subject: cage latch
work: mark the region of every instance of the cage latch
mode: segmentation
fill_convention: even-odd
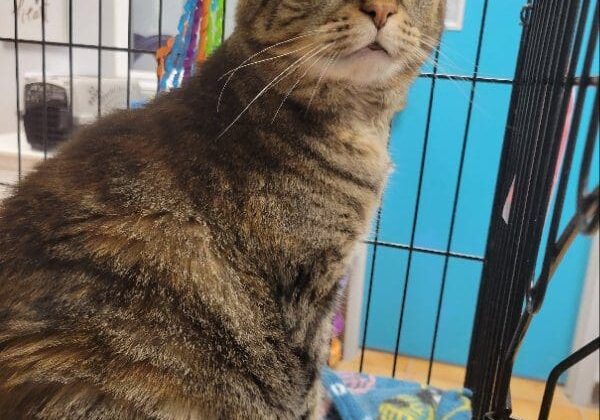
[[[524,26],[528,26],[530,22],[531,12],[533,8],[533,3],[529,3],[523,7],[520,14],[521,24]]]

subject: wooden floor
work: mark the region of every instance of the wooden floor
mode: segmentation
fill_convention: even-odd
[[[537,420],[538,412],[544,389],[544,383],[533,380],[515,378],[512,382],[512,396],[514,416],[526,420]],[[555,420],[600,420],[599,409],[584,408],[578,407],[570,403],[561,389],[557,389],[553,403],[550,419]],[[431,384],[442,389],[459,389],[463,386],[465,371],[463,367],[440,363],[435,363],[433,367]],[[424,360],[399,356],[397,359],[396,378],[426,383],[429,364]],[[393,364],[393,354],[371,351],[366,351],[363,368],[364,372],[380,376],[390,376]],[[360,356],[349,362],[343,361],[337,364],[335,369],[342,371],[358,371]]]

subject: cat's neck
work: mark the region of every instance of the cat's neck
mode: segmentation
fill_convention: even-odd
[[[226,249],[239,250],[239,258],[263,278],[286,277],[291,267],[310,265],[327,253],[335,255],[335,264],[342,264],[355,240],[364,234],[382,191],[390,167],[387,146],[391,116],[395,110],[391,105],[394,95],[384,92],[379,96],[338,83],[322,84],[326,87],[311,103],[302,89],[297,96],[288,95],[284,87],[268,89],[270,81],[279,74],[258,65],[239,69],[222,92],[229,71],[244,62],[247,56],[226,45],[204,64],[200,73],[188,86],[164,98],[171,106],[156,103],[157,117],[167,120],[169,125],[188,133],[183,136],[166,135],[169,154],[178,153],[177,179],[185,185],[198,209],[211,224],[210,228]],[[256,241],[248,232],[260,232],[260,241]],[[166,108],[169,116],[161,116]]]
[[[416,74],[414,69],[399,75],[392,81],[384,86],[361,85],[342,80],[333,80],[323,75],[327,72],[317,66],[311,69],[306,68],[310,66],[294,66],[296,60],[287,56],[278,58],[278,54],[267,51],[260,53],[260,46],[252,45],[235,34],[231,41],[224,44],[222,57],[227,63],[227,71],[238,68],[235,72],[229,73],[221,81],[221,85],[228,84],[223,91],[223,95],[227,95],[227,89],[243,89],[257,95],[266,89],[255,102],[259,105],[266,95],[276,96],[280,106],[285,107],[287,103],[295,102],[305,107],[305,112],[324,112],[341,119],[385,126],[389,125],[394,114],[403,109],[408,90]]]

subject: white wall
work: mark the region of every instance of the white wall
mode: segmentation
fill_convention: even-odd
[[[0,42],[0,81],[0,89],[4,94],[0,95],[0,133],[16,132],[16,99],[15,50],[13,42]],[[74,2],[74,43],[96,44],[98,32],[98,0],[87,0],[80,2]],[[68,42],[68,1],[53,0],[49,5],[47,23],[47,41]],[[19,43],[20,87],[22,91],[25,74],[30,73],[42,73],[42,48],[38,45]],[[68,49],[64,47],[56,47],[48,46],[46,50],[46,65],[47,75],[69,75]],[[74,73],[80,75],[97,75],[97,54],[94,50],[74,49],[73,54]],[[14,18],[12,2],[2,1],[0,5],[0,37],[14,37]],[[24,19],[22,13],[19,17],[19,37],[24,39],[41,40],[41,19]],[[103,19],[106,23],[107,42],[113,42],[112,33],[112,25],[114,21],[111,16],[110,2],[119,0],[110,0],[105,2],[109,6],[104,8]],[[113,67],[114,58],[106,56],[108,69]]]
[[[232,32],[234,28],[235,24],[235,14],[238,0],[225,0],[226,2],[225,30],[225,36],[228,37]]]
[[[18,180],[17,100],[15,50],[14,41],[3,42],[0,46],[0,198],[8,192],[7,185],[13,185]],[[74,47],[73,52],[73,73],[77,81],[83,76],[89,76],[85,83],[75,83],[74,96],[74,106],[76,117],[84,114],[94,118],[96,105],[89,99],[95,96],[94,88],[98,70],[98,52],[94,49]],[[128,46],[128,2],[123,0],[102,0],[102,45],[124,48]],[[110,86],[125,84],[125,81],[106,81],[112,77],[124,77],[127,70],[127,56],[126,52],[102,51],[102,74],[105,88],[103,92],[103,110],[109,109],[113,105],[124,106],[126,96],[125,87],[111,90]],[[99,0],[75,0],[73,4],[73,43],[98,46]],[[52,42],[69,43],[69,0],[46,0],[46,40]],[[41,8],[40,0],[18,0],[21,7],[17,10],[18,38],[22,40],[42,41]],[[132,0],[132,32],[146,36],[159,35],[158,22],[159,4],[157,0]],[[19,66],[20,110],[24,108],[23,90],[26,77],[36,74],[41,81],[42,68],[42,46],[19,41]],[[49,80],[54,76],[69,78],[69,47],[48,45],[46,49],[46,75]],[[184,0],[163,0],[163,36],[173,35],[176,31]],[[0,0],[0,37],[11,38],[15,36],[13,1]],[[43,157],[43,153],[33,151],[27,142],[23,128],[21,134],[21,167],[24,173]],[[131,61],[133,70],[145,69],[149,71],[152,79],[155,67],[153,53]],[[147,73],[140,78],[132,74],[132,101],[142,96],[137,81],[148,81]],[[153,83],[150,79],[150,91],[154,93]]]
[[[577,328],[573,345],[575,351],[599,336],[600,304],[600,291],[599,280],[600,276],[599,257],[600,253],[598,232],[591,248],[590,257],[582,299]],[[573,367],[569,372],[566,389],[566,393],[573,402],[580,405],[589,405],[593,399],[593,392],[599,381],[600,360],[597,352]]]
[[[16,129],[16,107],[15,50],[13,42],[0,42],[0,89],[3,93],[0,97],[0,133],[14,133]],[[104,0],[102,14],[102,44],[106,46],[127,47],[128,6],[125,0]],[[98,45],[98,0],[73,1],[73,42],[79,44]],[[69,41],[68,26],[68,0],[46,0],[46,40],[65,43]],[[147,36],[158,35],[158,1],[132,0],[132,32]],[[41,40],[41,20],[39,14],[39,5],[31,14],[25,11],[36,4],[36,0],[23,0],[23,7],[18,14],[19,39]],[[20,88],[23,89],[25,75],[29,73],[42,73],[42,48],[38,45],[19,43]],[[73,48],[73,68],[75,76],[97,76],[98,58],[97,51],[92,49]],[[46,50],[46,71],[48,76],[56,75],[69,76],[69,48],[48,46]],[[102,77],[112,77],[125,74],[127,67],[127,53],[106,51],[102,55]],[[163,0],[163,35],[171,35],[175,33],[184,0]],[[0,3],[0,36],[14,38],[13,1],[3,0]],[[153,71],[155,67],[153,55],[144,55],[131,65],[133,69],[144,69]]]

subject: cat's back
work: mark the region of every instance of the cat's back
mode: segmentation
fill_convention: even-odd
[[[39,166],[35,172],[23,180],[14,195],[0,204],[0,414],[20,418],[26,413],[52,418],[151,418],[167,408],[174,414],[185,407],[181,379],[190,368],[199,351],[192,342],[203,342],[181,309],[192,285],[182,283],[192,275],[192,259],[208,258],[206,247],[208,232],[191,207],[167,158],[147,111],[119,112],[84,129],[55,156]],[[151,402],[144,395],[154,395]]]
[[[101,119],[97,123],[83,128],[51,158],[39,164],[35,171],[22,180],[12,196],[0,204],[0,243],[8,241],[14,247],[24,241],[41,241],[56,230],[72,224],[119,216],[144,217],[161,212],[181,213],[187,200],[179,194],[182,186],[176,184],[176,174],[169,160],[169,145],[164,142],[165,134],[156,113],[150,109],[120,111]],[[20,234],[35,230],[39,236],[35,238]]]
[[[232,266],[202,211],[202,202],[211,198],[202,187],[192,196],[187,182],[194,176],[187,165],[204,168],[195,158],[186,156],[185,147],[203,140],[200,134],[193,136],[172,113],[181,116],[177,97],[167,96],[145,109],[115,113],[82,130],[54,157],[42,164],[16,188],[15,194],[0,205],[0,388],[0,413],[46,412],[41,417],[54,418],[46,398],[55,398],[55,415],[67,413],[75,418],[150,418],[168,413],[175,417],[207,418],[200,411],[221,409],[208,403],[219,398],[214,389],[226,390],[257,401],[263,398],[255,386],[258,381],[295,407],[300,398],[282,383],[305,381],[304,374],[291,380],[288,376],[301,368],[284,341],[274,312],[270,311],[268,289]],[[276,354],[264,346],[265,342],[282,344]],[[287,373],[280,378],[271,378],[270,367]],[[227,369],[232,376],[215,373]]]

